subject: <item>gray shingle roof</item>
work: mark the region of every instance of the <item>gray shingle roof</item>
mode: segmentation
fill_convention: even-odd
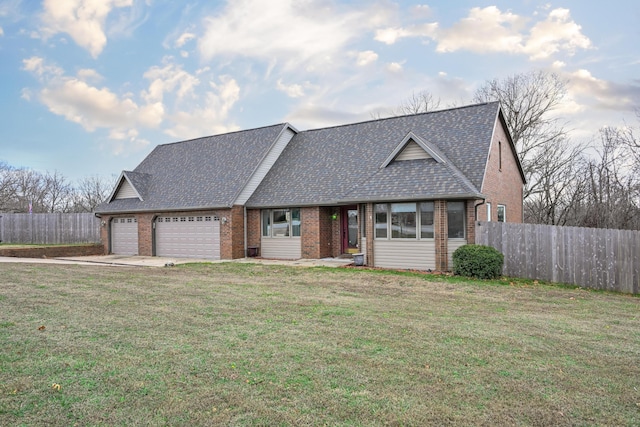
[[[498,102],[493,102],[434,112],[376,120],[296,133],[259,186],[246,203],[248,207],[323,205],[352,202],[445,198],[464,198],[479,197],[494,129],[500,109]],[[95,212],[105,213],[148,211],[185,210],[230,207],[288,123],[157,146],[133,172],[123,172],[143,199],[118,199],[99,206]],[[386,168],[381,166],[410,132],[428,145],[445,161],[426,159],[391,162]]]
[[[495,102],[428,113],[398,117],[302,132],[295,136],[247,203],[248,207],[263,207],[334,204],[342,202],[445,197],[479,197],[495,123],[498,116],[499,104]],[[448,160],[444,164],[429,160],[412,160],[392,163],[383,170],[379,167],[409,132],[436,147]]]
[[[186,210],[201,208],[213,208],[230,207],[257,167],[281,133],[288,125],[279,124],[267,127],[195,139],[181,142],[159,145],[131,172],[124,172],[143,199],[118,199],[98,206],[96,213],[134,212],[139,211]]]

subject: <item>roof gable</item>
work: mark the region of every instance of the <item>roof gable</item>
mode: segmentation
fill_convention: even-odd
[[[107,200],[109,202],[120,199],[136,199],[142,201],[144,200],[142,195],[145,188],[145,177],[130,171],[123,171],[118,179],[114,188],[111,194]]]
[[[401,141],[384,161],[380,167],[384,168],[394,161],[401,161],[423,159],[433,159],[439,163],[446,163],[436,148],[416,135],[412,132],[409,132]]]
[[[487,156],[499,107],[498,102],[493,102],[413,115],[394,117],[301,132],[295,136],[247,203],[249,207],[328,205],[352,201],[378,200],[383,195],[409,197],[483,197],[480,190],[484,177]],[[411,141],[417,144],[435,160],[423,159],[408,161],[393,161]],[[403,177],[412,173],[411,183]]]
[[[135,198],[142,199],[138,193],[132,185],[125,179],[123,179],[121,184],[114,198],[114,199]]]
[[[265,127],[200,138],[179,142],[159,145],[131,172],[123,172],[116,188],[107,202],[96,209],[97,213],[171,210],[187,210],[231,207],[257,172],[275,145],[281,141],[280,152],[295,133],[287,123]],[[116,198],[120,191],[123,176],[138,192],[141,198]],[[269,166],[257,175],[258,183],[268,170]],[[283,133],[287,133],[288,137],[281,140]],[[140,186],[146,187],[141,191]],[[145,184],[138,184],[137,180]]]

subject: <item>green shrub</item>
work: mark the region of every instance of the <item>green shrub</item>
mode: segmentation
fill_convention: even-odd
[[[504,259],[504,255],[493,247],[471,244],[459,247],[453,254],[453,274],[482,279],[493,279],[501,276]]]

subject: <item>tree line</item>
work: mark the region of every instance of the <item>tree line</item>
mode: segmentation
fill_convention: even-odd
[[[70,182],[66,177],[57,171],[41,173],[27,168],[15,168],[0,160],[0,212],[25,213],[66,213],[93,212],[96,206],[103,202],[109,196],[115,182],[114,178],[109,179],[97,176],[86,177],[75,183]]]
[[[561,79],[555,74],[542,71],[535,71],[487,81],[475,93],[472,101],[477,103],[499,100],[527,181],[524,190],[524,222],[552,225],[640,230],[640,141],[639,136],[640,110],[636,110],[637,124],[620,127],[610,126],[604,127],[588,141],[571,141],[567,123],[559,115],[558,110],[566,96],[568,82]],[[428,91],[422,91],[414,94],[389,113],[393,115],[413,114],[437,110],[440,105],[440,99],[436,98]]]

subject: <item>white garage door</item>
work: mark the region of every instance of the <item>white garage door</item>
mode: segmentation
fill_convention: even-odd
[[[195,258],[210,259],[215,260],[220,259],[220,224],[218,218],[213,216],[179,216],[177,217],[158,217],[155,222],[155,234],[156,256]]]
[[[138,226],[136,218],[114,218],[111,223],[111,234],[112,238],[111,242],[111,251],[113,254],[126,255],[138,255]]]

